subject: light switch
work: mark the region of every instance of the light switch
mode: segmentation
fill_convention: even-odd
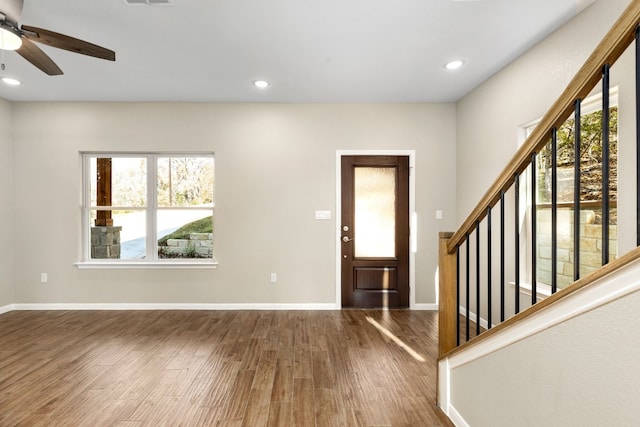
[[[441,210],[436,210],[436,220],[442,220],[443,218],[443,211]]]
[[[331,210],[316,210],[315,213],[315,219],[318,220],[329,220],[332,218],[332,214]]]

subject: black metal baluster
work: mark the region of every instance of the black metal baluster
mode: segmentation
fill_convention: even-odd
[[[470,252],[469,235],[467,232],[466,237],[466,317],[465,321],[466,337],[466,341],[469,341],[470,335],[470,320],[469,322],[470,309]]]
[[[609,228],[610,218],[609,179],[610,169],[609,165],[610,151],[609,147],[610,117],[609,101],[610,83],[610,64],[605,64],[603,68],[602,91],[602,185],[602,265],[609,264]]]
[[[457,289],[456,298],[456,346],[460,346],[460,321],[459,317],[460,303],[460,247],[456,245],[456,285]]]
[[[476,336],[480,334],[480,321],[481,317],[480,310],[480,272],[480,223],[478,220],[476,223]]]
[[[487,329],[491,329],[492,325],[492,274],[491,276],[492,268],[492,240],[491,236],[492,228],[491,223],[492,219],[491,216],[492,212],[491,207],[488,207],[487,212]]]
[[[515,314],[519,313],[520,309],[520,235],[519,204],[520,194],[519,185],[519,175],[517,172],[514,177],[515,195],[515,252],[514,250],[515,258]]]
[[[531,304],[534,305],[537,301],[537,191],[536,178],[537,180],[536,161],[536,153],[532,153],[531,158],[531,241],[531,250],[532,254],[531,263]]]
[[[574,281],[577,281],[580,277],[580,204],[581,194],[580,196],[581,187],[580,183],[581,177],[581,134],[581,98],[575,101],[574,146],[574,246]]]
[[[500,226],[500,321],[504,323],[505,317],[505,285],[506,287],[505,278],[505,193],[503,189],[500,194],[500,211],[501,215]]]
[[[551,289],[553,295],[557,290],[557,208],[558,203],[557,196],[557,129],[553,127],[552,132],[551,150],[552,166],[551,189],[552,196],[551,219]]]

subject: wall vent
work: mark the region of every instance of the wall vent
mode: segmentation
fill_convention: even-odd
[[[174,0],[123,0],[126,6],[174,6]]]

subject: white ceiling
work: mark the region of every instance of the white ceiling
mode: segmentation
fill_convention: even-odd
[[[0,75],[14,77],[24,82],[19,88],[0,84],[0,97],[12,101],[41,100],[265,102],[437,102],[456,101],[596,0],[172,0],[172,6],[127,6],[123,0],[25,0],[21,24],[45,28],[95,43],[116,51],[116,62],[110,62],[40,45],[66,74],[49,78],[14,52],[4,52],[5,69]],[[466,65],[454,72],[444,70],[444,63],[457,58],[463,59]],[[272,84],[267,90],[257,90],[251,83],[257,79],[265,79]]]

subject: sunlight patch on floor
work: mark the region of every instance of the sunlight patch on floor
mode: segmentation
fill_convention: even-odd
[[[389,338],[401,348],[407,352],[411,356],[415,359],[421,362],[425,362],[426,360],[424,357],[414,350],[408,345],[371,317],[367,316],[365,319],[383,334]]]

